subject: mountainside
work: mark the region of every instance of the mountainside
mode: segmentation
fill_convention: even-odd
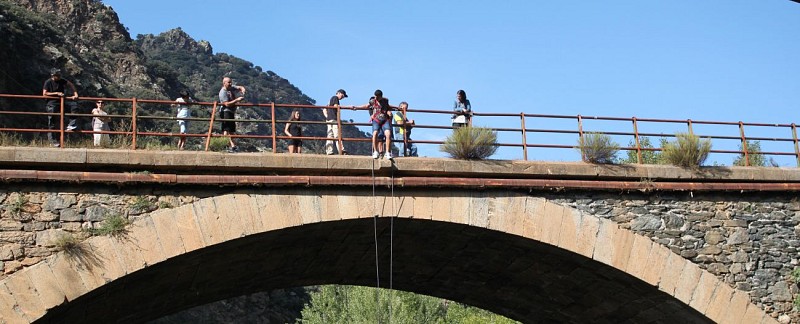
[[[112,8],[96,0],[0,0],[0,33],[4,41],[0,42],[0,93],[38,94],[52,67],[61,68],[65,78],[74,82],[81,96],[121,97],[168,100],[176,99],[181,90],[188,90],[194,98],[203,101],[216,101],[222,78],[227,76],[247,88],[247,103],[315,104],[315,102],[287,80],[248,61],[225,53],[214,53],[211,44],[206,41],[197,41],[178,28],[156,35],[139,35],[134,42]],[[139,121],[139,131],[173,132],[176,123],[172,121],[158,121],[143,119]],[[243,122],[238,125],[239,134],[269,135],[272,131],[269,123]],[[245,107],[237,111],[237,119],[271,120],[269,109]],[[142,104],[140,116],[171,116],[175,113],[162,105]],[[32,107],[29,101],[0,100],[0,109],[41,111],[44,107]],[[271,142],[260,140],[241,140],[240,147],[247,151],[262,151],[271,149]],[[304,135],[309,136],[325,136],[325,125],[305,125]],[[22,118],[13,120],[24,127],[42,127],[42,118]],[[323,141],[304,141],[304,147],[312,152],[321,153],[324,145]],[[350,151],[357,154],[368,154],[370,149],[364,142],[347,146]],[[344,137],[365,137],[368,135],[353,127],[343,127]],[[321,121],[322,115],[320,110],[304,110],[304,120]],[[189,131],[197,133],[208,131],[202,122],[192,122]],[[278,109],[275,115],[277,121],[287,120],[291,109]],[[197,109],[192,117],[210,117],[210,109]],[[123,113],[123,108],[111,105],[111,113]],[[285,141],[279,141],[279,151],[285,151]],[[174,139],[151,139],[166,144]],[[0,117],[0,126],[9,123],[3,121],[8,117]],[[86,113],[89,109],[86,103],[81,103]]]

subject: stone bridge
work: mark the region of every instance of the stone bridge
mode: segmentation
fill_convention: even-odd
[[[387,287],[435,296],[477,306],[522,322],[770,323],[796,321],[791,302],[798,290],[790,274],[798,263],[800,204],[795,197],[800,174],[796,169],[760,168],[710,168],[694,171],[664,166],[597,166],[588,164],[505,161],[466,162],[443,159],[397,159],[393,162],[372,160],[366,157],[302,155],[0,148],[3,214],[0,220],[0,255],[4,272],[0,285],[0,315],[3,322],[139,322],[217,300],[271,289],[326,284],[344,284]],[[90,236],[84,229],[98,227],[113,213],[131,220],[126,232],[112,236]],[[57,242],[67,234],[83,241],[66,249]]]

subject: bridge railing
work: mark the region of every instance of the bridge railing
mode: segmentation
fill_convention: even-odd
[[[658,152],[663,149],[654,145],[645,145],[649,138],[667,139],[675,137],[675,132],[685,132],[711,139],[714,148],[711,153],[739,156],[744,165],[750,165],[755,153],[764,157],[793,157],[794,163],[800,167],[800,150],[795,123],[776,124],[745,122],[640,118],[517,113],[489,113],[475,112],[472,119],[477,125],[484,124],[498,133],[500,148],[517,150],[523,160],[529,160],[532,150],[555,149],[576,151],[577,144],[587,133],[602,133],[629,144],[619,147],[624,151],[635,152],[635,162],[644,163],[643,152]],[[110,98],[80,97],[78,103],[94,102],[100,100],[116,104],[110,117],[122,126],[110,131],[81,130],[82,134],[109,134],[131,139],[123,144],[136,150],[141,137],[176,137],[201,138],[205,140],[204,150],[208,150],[213,137],[224,137],[215,131],[214,125],[222,121],[232,121],[254,125],[268,125],[269,132],[250,131],[246,134],[229,135],[234,138],[264,139],[270,142],[273,153],[278,151],[278,141],[290,139],[282,130],[287,120],[276,120],[278,110],[299,110],[319,113],[321,108],[334,108],[325,106],[270,103],[264,104],[239,104],[239,110],[246,107],[261,111],[270,119],[240,118],[229,120],[219,118],[218,110],[222,107],[218,102],[193,102],[184,104],[209,112],[208,117],[176,118],[172,107],[176,101],[129,98]],[[0,94],[5,107],[0,106],[1,133],[53,133],[58,135],[60,147],[67,147],[65,122],[68,117],[93,118],[91,113],[68,114],[64,109],[67,98],[58,98],[61,109],[53,113],[44,113],[44,101],[53,97],[25,95]],[[413,133],[418,134],[422,131],[439,134],[431,139],[396,138],[398,145],[404,149],[412,145],[439,145],[453,127],[439,123],[429,124],[416,123]],[[417,120],[448,121],[453,112],[448,110],[407,109],[402,114]],[[362,123],[343,120],[341,112],[350,108],[337,109],[338,142],[370,142],[367,137],[342,137],[343,126],[370,127],[371,123]],[[208,128],[202,133],[181,134],[163,129],[172,129],[178,119],[208,123]],[[21,124],[15,121],[22,117],[39,120],[35,124],[45,124],[46,116],[56,117],[56,129],[11,127]],[[139,126],[144,120],[153,123],[172,122],[170,126],[161,125],[152,130]],[[327,137],[303,136],[295,139],[326,142]],[[296,123],[308,125],[325,123],[324,121],[302,120]],[[768,149],[747,148],[756,141]]]

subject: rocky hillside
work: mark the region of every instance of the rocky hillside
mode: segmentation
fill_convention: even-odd
[[[49,70],[54,67],[64,70],[64,77],[74,82],[82,96],[135,97],[146,99],[175,99],[181,90],[186,89],[198,100],[215,101],[223,77],[228,76],[248,88],[247,101],[253,103],[315,104],[313,100],[287,80],[246,60],[223,53],[214,53],[210,42],[195,40],[179,28],[156,35],[138,35],[134,42],[112,8],[96,0],[0,0],[0,33],[5,41],[0,42],[0,93],[41,94],[41,84],[49,77]],[[139,120],[140,131],[172,132],[175,125],[172,121]],[[242,134],[265,135],[271,134],[270,123],[240,123],[239,130]],[[240,108],[238,118],[271,120],[270,112],[262,108]],[[31,102],[0,100],[0,109],[38,111],[43,107],[31,107]],[[144,104],[142,116],[169,116],[174,114],[167,107]],[[271,149],[271,142],[251,140],[240,143],[243,150],[260,151]],[[307,125],[304,133],[310,136],[325,136],[325,125]],[[42,127],[42,118],[21,119],[24,127]],[[363,137],[368,136],[353,127],[344,127],[345,137]],[[323,142],[305,141],[307,150],[320,153]],[[308,120],[322,121],[321,111],[311,111],[303,116]],[[276,120],[288,120],[289,108],[276,111]],[[351,149],[353,153],[366,154],[370,152],[366,144]],[[196,111],[193,117],[208,117],[211,111]],[[198,122],[191,124],[194,132],[200,132],[205,128]],[[10,123],[6,121],[0,117],[0,125]],[[159,139],[167,144],[171,139]],[[15,118],[14,123],[20,125],[20,120]],[[285,147],[281,140],[280,148]]]

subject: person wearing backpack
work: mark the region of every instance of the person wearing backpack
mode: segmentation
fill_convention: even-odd
[[[372,141],[373,159],[378,159],[380,155],[380,149],[378,141],[379,135],[378,137],[379,132],[385,136],[385,146],[386,150],[385,157],[387,160],[393,158],[391,151],[392,128],[391,125],[391,108],[388,99],[383,97],[383,92],[379,89],[374,92],[374,96],[370,98],[367,104],[357,108],[369,108],[370,118],[372,126]]]

